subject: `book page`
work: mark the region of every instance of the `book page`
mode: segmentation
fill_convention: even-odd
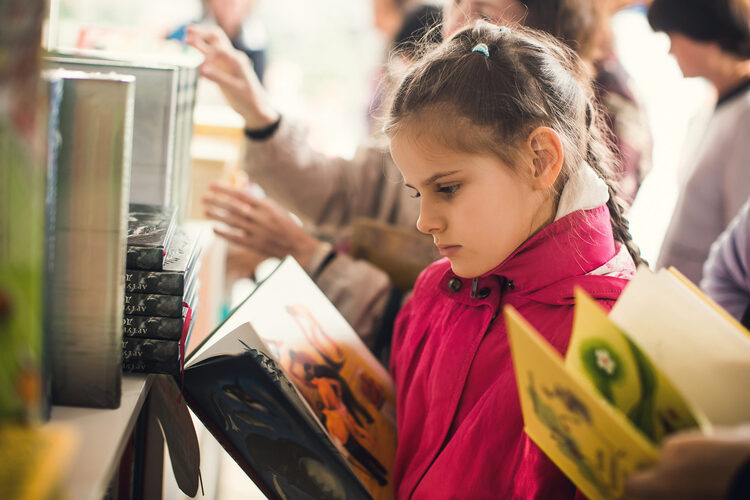
[[[209,339],[186,363],[185,368],[191,366],[209,358],[225,355],[233,355],[240,354],[249,348],[255,349],[268,355],[266,347],[249,323],[244,323],[230,330],[229,325],[225,328],[215,331]]]
[[[308,403],[365,485],[375,498],[392,498],[392,468],[396,445],[395,390],[389,374],[370,352],[350,326],[294,259],[286,258],[270,276],[260,284],[243,310],[250,322]]]
[[[642,266],[621,295],[610,314],[611,320],[660,367],[662,371],[693,406],[701,411],[713,425],[736,425],[750,420],[750,393],[747,389],[747,383],[750,378],[750,339],[711,305],[666,269],[655,273]]]
[[[655,462],[658,457],[658,449],[632,426],[622,413],[612,407],[585,381],[567,371],[562,358],[516,310],[509,306],[504,311],[507,324],[526,433],[575,484],[591,500],[617,498],[622,496],[624,479],[627,474]]]
[[[389,374],[362,342],[356,333],[294,259],[286,258],[230,315],[189,359],[188,366],[219,354],[234,354],[244,350],[239,340],[275,359],[302,396],[363,483],[376,499],[393,498],[392,469],[396,446],[395,390]],[[258,332],[254,340],[251,332]],[[256,345],[262,340],[262,349]]]
[[[652,361],[610,321],[605,311],[581,289],[577,289],[573,331],[565,359],[565,366],[570,372],[588,382],[609,404],[618,409],[653,443],[657,445],[668,435],[680,430],[699,427],[708,428],[707,419],[690,405]]]

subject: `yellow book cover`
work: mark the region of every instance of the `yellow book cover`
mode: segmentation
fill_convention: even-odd
[[[509,307],[505,311],[526,432],[587,497],[594,499],[620,498],[626,474],[656,461],[661,440],[672,433],[691,428],[709,434],[713,425],[731,425],[750,420],[750,394],[746,389],[746,382],[750,377],[750,338],[742,327],[675,270],[652,271],[643,265],[628,285],[609,314],[584,292],[577,289],[573,330],[564,360],[518,312]]]
[[[526,433],[575,484],[591,500],[616,498],[622,495],[624,478],[628,473],[655,462],[658,456],[658,449],[629,422],[624,414],[612,406],[588,383],[567,368],[563,359],[515,309],[507,306],[505,313]]]

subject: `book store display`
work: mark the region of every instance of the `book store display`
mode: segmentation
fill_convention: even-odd
[[[50,498],[78,441],[72,426],[46,422],[62,405],[109,411],[120,407],[123,396],[123,372],[180,373],[198,303],[202,226],[185,220],[190,182],[190,148],[198,60],[185,53],[159,62],[159,55],[138,56],[74,51],[41,54],[40,43],[46,3],[36,0],[2,2],[3,35],[0,42],[0,365],[0,499]],[[148,241],[147,232],[160,229],[158,219],[167,224],[158,244]],[[131,232],[133,215],[138,227]]]
[[[177,225],[177,211],[170,207],[139,204],[131,204],[128,222],[127,268],[125,272],[125,288],[122,348],[122,363],[124,372],[138,372],[176,374],[180,372],[184,359],[185,348],[189,340],[197,314],[198,302],[197,298],[200,282],[198,275],[201,258],[201,226],[194,224]]]

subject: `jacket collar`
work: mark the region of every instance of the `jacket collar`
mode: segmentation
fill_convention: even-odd
[[[628,256],[622,257],[622,246],[614,242],[609,211],[606,205],[609,195],[607,186],[588,165],[584,165],[566,184],[561,195],[555,221],[531,237],[497,267],[481,276],[473,279],[458,278],[451,270],[449,261],[445,259],[446,270],[441,281],[442,289],[449,293],[456,290],[456,279],[461,280],[462,293],[452,295],[462,301],[478,299],[475,292],[488,286],[493,289],[498,286],[508,288],[517,292],[527,294],[547,288],[554,284],[588,274],[599,274],[599,270],[611,261],[622,267],[622,275],[632,273],[634,266]],[[451,279],[454,286],[450,287]]]

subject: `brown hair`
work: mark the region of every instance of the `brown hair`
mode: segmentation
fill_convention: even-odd
[[[642,262],[638,248],[632,241],[623,212],[623,206],[616,193],[612,173],[615,161],[603,132],[603,120],[596,106],[592,88],[581,60],[571,50],[544,33],[518,27],[510,29],[493,25],[481,21],[454,34],[448,41],[429,52],[409,70],[396,90],[385,129],[386,134],[392,137],[406,124],[416,119],[431,118],[420,123],[429,123],[430,131],[449,148],[470,153],[490,152],[511,166],[521,145],[536,127],[548,126],[559,134],[565,152],[563,166],[556,186],[559,190],[574,172],[586,161],[609,186],[608,206],[615,239],[625,245],[636,263]],[[479,42],[487,45],[489,57],[471,51]]]
[[[743,59],[750,59],[750,33],[749,10],[747,0],[654,0],[648,11],[648,19],[654,31],[675,32],[680,33],[692,39],[707,42],[716,42],[722,50]]]
[[[517,0],[526,7],[527,13],[522,23],[528,27],[544,31],[554,36],[574,50],[582,59],[595,63],[607,55],[612,38],[609,22],[608,2],[601,0]]]

